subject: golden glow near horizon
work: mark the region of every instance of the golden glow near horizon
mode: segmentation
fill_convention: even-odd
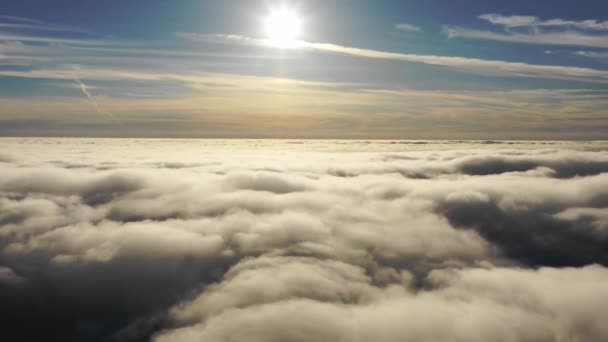
[[[298,44],[298,39],[302,29],[301,25],[301,21],[296,12],[287,8],[280,8],[272,11],[265,19],[264,24],[264,28],[269,44],[274,47],[281,48],[295,48]]]

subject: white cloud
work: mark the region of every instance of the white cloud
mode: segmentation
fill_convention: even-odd
[[[573,54],[580,56],[596,59],[602,61],[608,61],[608,52],[588,51],[577,51]]]
[[[127,44],[106,40],[84,39],[58,38],[39,36],[32,35],[10,34],[0,32],[0,40],[11,42],[20,42],[41,43],[53,45],[66,45],[81,46],[112,47],[121,46],[125,47],[130,45]]]
[[[509,27],[515,27],[530,26],[537,22],[539,18],[531,16],[504,16],[497,14],[485,14],[478,17],[479,18],[485,20],[493,24],[501,25]]]
[[[489,60],[461,57],[409,54],[366,49],[357,48],[325,43],[319,43],[300,41],[298,45],[301,48],[356,56],[360,57],[420,63],[453,68],[461,71],[486,75],[522,77],[569,79],[593,82],[608,82],[608,71],[579,67],[544,65],[540,65],[517,62],[513,62],[498,60]],[[201,42],[221,42],[235,44],[244,44],[258,46],[269,46],[265,39],[258,39],[241,36],[225,35],[213,35],[189,33],[180,33],[179,35],[188,39]],[[452,32],[450,28],[451,35],[459,34],[460,31]]]
[[[3,29],[15,30],[13,29],[36,31],[62,31],[76,33],[81,33],[90,34],[90,32],[76,27],[64,25],[59,25],[38,20],[29,18],[14,16],[8,16],[0,15],[0,29],[5,28]]]
[[[417,26],[410,24],[404,23],[400,23],[402,24],[397,24],[396,27],[398,29],[407,32],[422,32],[423,30],[418,26]]]
[[[156,140],[134,139],[1,139],[2,148],[19,157],[7,158],[0,166],[0,316],[13,322],[2,333],[21,341],[41,332],[46,339],[62,340],[74,333],[78,339],[125,335],[131,340],[153,336],[158,341],[330,341],[375,340],[385,342],[412,340],[501,341],[605,340],[608,336],[605,325],[608,272],[607,235],[608,155],[605,142],[299,141]],[[99,329],[74,332],[72,326],[83,319]]]
[[[537,271],[498,268],[484,269],[478,268],[462,270],[456,269],[435,271],[428,278],[442,287],[434,291],[414,293],[399,288],[375,289],[372,302],[356,305],[298,299],[243,307],[225,311],[199,324],[162,333],[156,340],[163,342],[173,342],[197,340],[214,341],[335,341],[372,340],[386,342],[409,340],[424,341],[439,340],[462,341],[557,341],[574,339],[601,341],[607,333],[601,318],[607,309],[593,300],[608,294],[601,283],[608,279],[608,270],[597,265],[579,269],[558,269],[544,268]],[[211,292],[224,292],[225,288],[213,288]],[[578,292],[582,288],[587,288],[586,292]]]
[[[554,32],[522,33],[499,33],[491,31],[478,30],[459,27],[446,27],[443,31],[451,38],[462,38],[488,40],[506,42],[531,44],[552,45],[581,46],[608,48],[608,36],[602,35],[591,35],[574,31]]]
[[[556,18],[557,19],[543,20],[534,16],[506,16],[498,14],[486,14],[478,16],[478,18],[497,25],[501,25],[509,28],[526,27],[566,27],[591,30],[608,30],[608,21],[586,20],[577,21],[573,20],[568,20]]]
[[[529,44],[551,45],[582,46],[602,48],[608,48],[608,36],[604,34],[591,33],[587,31],[608,31],[608,22],[604,22],[593,20],[576,21],[560,19],[543,20],[533,16],[505,16],[498,14],[485,14],[478,17],[492,24],[501,26],[506,30],[502,33],[459,27],[445,27],[443,32],[452,38],[465,38]],[[523,28],[527,31],[522,32]]]

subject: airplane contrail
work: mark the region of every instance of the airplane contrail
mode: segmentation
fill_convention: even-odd
[[[75,80],[83,94],[86,96],[97,113],[107,116],[112,120],[119,124],[120,125],[122,125],[122,122],[115,116],[110,112],[100,107],[95,98],[90,92],[88,86],[83,82],[79,79]]]

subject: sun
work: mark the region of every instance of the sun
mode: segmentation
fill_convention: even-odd
[[[265,33],[269,43],[272,46],[280,48],[297,48],[299,35],[301,34],[301,20],[295,12],[289,9],[283,8],[272,11],[265,19],[264,24]]]

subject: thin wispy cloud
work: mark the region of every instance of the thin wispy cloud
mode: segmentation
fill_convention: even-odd
[[[510,28],[523,27],[561,27],[603,31],[604,30],[608,30],[608,21],[588,20],[582,20],[578,21],[574,20],[569,20],[557,18],[548,20],[543,20],[535,16],[520,16],[516,15],[512,16],[506,16],[498,14],[482,14],[478,18],[493,24],[500,25]]]
[[[408,54],[350,47],[327,43],[318,43],[299,41],[297,45],[301,48],[317,51],[336,53],[361,57],[377,59],[394,60],[454,68],[460,71],[487,75],[521,77],[569,79],[592,82],[608,82],[608,71],[578,67],[543,65],[539,65],[517,62],[460,57],[425,55]],[[255,46],[270,46],[267,40],[235,35],[213,35],[190,33],[177,33],[181,37],[195,41],[204,42],[254,45]]]
[[[11,21],[24,23],[37,24],[44,24],[45,22],[40,20],[29,18],[18,16],[0,15],[0,20]]]
[[[581,56],[591,58],[603,61],[608,61],[608,52],[588,51],[577,51],[573,53],[576,54],[574,55]]]
[[[76,79],[75,81],[81,91],[87,98],[96,112],[107,117],[111,120],[120,125],[122,125],[122,123],[114,114],[100,106],[96,99],[91,93],[87,85],[79,79]]]
[[[39,25],[31,24],[9,23],[0,23],[0,29],[15,29],[37,31],[62,31],[69,32],[88,33],[88,31],[75,28],[71,27],[53,26]]]
[[[0,16],[0,30],[4,29],[13,30],[43,31],[71,32],[76,33],[91,34],[91,31],[72,26],[55,24],[39,20],[28,18],[13,16]]]
[[[28,35],[5,33],[0,32],[0,41],[33,43],[41,43],[55,45],[91,46],[128,46],[123,43],[116,41],[105,40],[89,39],[65,38],[61,38],[36,35]]]
[[[407,32],[421,32],[423,31],[421,27],[415,25],[404,23],[400,23],[399,25],[398,23],[395,27],[399,30]]]
[[[490,31],[478,30],[459,27],[446,27],[443,32],[450,38],[461,38],[485,40],[505,42],[530,44],[549,45],[582,46],[604,48],[608,48],[608,35],[604,36],[592,35],[572,31],[564,32],[528,33],[501,33]]]
[[[608,71],[581,67],[545,65],[495,60],[435,55],[420,55],[351,47],[327,43],[318,43],[303,41],[297,41],[298,48],[304,50],[347,55],[366,58],[403,61],[450,68],[463,72],[492,76],[523,77],[557,79],[570,79],[587,82],[608,82]],[[3,36],[13,41],[26,43],[30,42],[54,44],[67,44],[71,46],[98,49],[111,49],[115,52],[121,52],[120,48],[126,48],[128,54],[135,54],[139,51],[143,54],[154,54],[154,50],[144,47],[140,48],[130,47],[128,43],[122,42],[70,39],[59,39],[43,37]],[[208,44],[228,44],[272,48],[269,40],[238,35],[205,34],[189,33],[177,33],[178,37],[191,41]],[[156,79],[160,78],[177,79],[187,79],[188,75],[183,75],[158,72],[147,74],[134,69],[127,69],[123,70],[119,67],[89,77],[97,79]],[[27,71],[7,70],[0,71],[0,75],[15,77],[74,79],[76,73],[70,68],[61,67],[49,68],[48,66],[43,69]],[[174,51],[174,56],[180,56],[180,51]],[[450,35],[457,35],[455,31]],[[184,51],[185,57],[189,54]],[[113,60],[108,56],[108,61]]]
[[[306,128],[308,137],[331,138],[426,138],[450,138],[463,137],[479,139],[492,139],[514,137],[523,139],[540,138],[579,139],[583,137],[602,138],[605,134],[604,128],[608,105],[607,91],[588,90],[464,91],[432,91],[367,89],[365,84],[344,85],[314,82],[298,82],[293,80],[219,74],[193,77],[183,84],[192,88],[188,94],[143,97],[136,95],[166,84],[162,80],[146,81],[146,87],[141,89],[136,86],[139,82],[113,85],[113,90],[102,88],[105,96],[96,99],[103,108],[119,116],[124,126],[114,125],[97,133],[109,137],[124,132],[131,134],[152,134],[159,137],[170,137],[177,132],[185,136],[206,135],[221,138],[238,136],[247,138],[254,137],[280,138],[287,136],[297,136]],[[91,104],[86,97],[75,99],[30,98],[27,102],[16,99],[0,99],[0,106],[6,113],[3,117],[8,120],[24,120],[24,115],[9,116],[10,113],[29,113],[30,117],[53,117],[59,128],[51,132],[53,136],[67,136],[69,131],[58,129],[69,124],[90,125],[101,122],[107,125],[108,119],[91,110]],[[28,131],[13,130],[13,134],[28,135]],[[140,133],[137,127],[141,124],[146,124],[146,130]],[[124,97],[126,92],[135,92],[133,97]],[[113,96],[107,95],[109,90],[114,92]],[[269,133],[269,127],[277,128]],[[75,90],[81,91],[75,83]]]
[[[480,19],[503,28],[505,32],[499,32],[474,29],[456,26],[445,26],[443,32],[450,38],[461,38],[505,42],[527,44],[549,45],[580,46],[602,48],[608,48],[608,34],[601,32],[608,30],[608,22],[602,22],[594,20],[575,21],[560,19],[543,20],[533,16],[505,16],[497,14],[487,14],[479,16]],[[588,31],[599,31],[602,33],[592,32]]]

